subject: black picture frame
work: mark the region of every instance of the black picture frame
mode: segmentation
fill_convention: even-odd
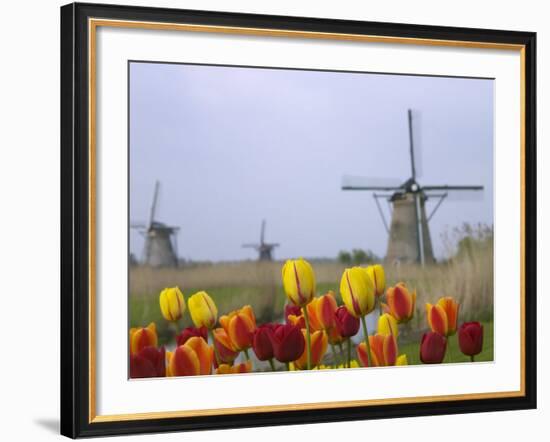
[[[523,32],[324,19],[141,7],[74,3],[61,7],[61,267],[61,434],[72,438],[92,436],[245,427],[448,414],[536,408],[536,180],[536,33]],[[336,33],[523,45],[524,49],[525,117],[524,185],[525,189],[524,210],[524,287],[525,293],[524,396],[515,397],[351,407],[326,408],[321,410],[278,411],[210,416],[90,422],[89,367],[90,318],[89,303],[89,206],[90,192],[88,176],[90,161],[88,150],[89,129],[88,72],[88,21],[90,17],[99,18],[168,23],[179,23],[264,29],[276,29],[325,33]]]

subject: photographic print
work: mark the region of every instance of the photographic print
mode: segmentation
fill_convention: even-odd
[[[129,157],[129,378],[216,375],[303,370],[368,369],[375,367],[486,362],[493,360],[493,247],[494,79],[474,78],[130,61],[128,65]]]

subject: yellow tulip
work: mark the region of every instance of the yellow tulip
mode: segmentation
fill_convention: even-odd
[[[209,295],[204,291],[200,291],[191,296],[188,300],[188,305],[191,317],[196,327],[200,327],[204,326],[212,330],[216,324],[218,312],[215,304]]]
[[[289,300],[295,305],[303,307],[309,303],[314,297],[316,288],[315,277],[312,266],[306,261],[301,258],[297,260],[287,260],[282,269],[282,278],[284,291]]]
[[[396,365],[399,366],[408,365],[408,361],[407,356],[406,354],[399,355],[396,361]]]
[[[378,333],[382,335],[392,335],[396,337],[399,335],[398,325],[396,320],[391,314],[385,313],[379,317],[378,322]]]
[[[367,273],[372,280],[374,285],[375,291],[375,295],[380,296],[384,293],[385,289],[385,275],[384,268],[379,264],[375,264],[377,265],[372,265],[366,268]]]
[[[160,304],[161,312],[164,318],[169,321],[175,321],[179,320],[182,316],[185,310],[185,306],[184,297],[181,291],[178,287],[166,288],[160,292]]]
[[[373,311],[375,304],[375,291],[374,284],[372,280],[365,269],[360,267],[353,267],[345,270],[342,276],[340,286],[340,290],[343,301],[350,314],[357,318],[363,317]]]

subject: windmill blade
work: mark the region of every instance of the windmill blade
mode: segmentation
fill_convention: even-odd
[[[410,155],[411,167],[411,176],[413,180],[416,180],[416,169],[415,165],[414,144],[412,122],[412,110],[408,109],[408,122],[409,144]]]
[[[263,221],[262,219],[261,229],[260,240],[260,244],[264,244],[265,230],[266,223],[265,218]]]
[[[476,185],[425,185],[427,186],[422,186],[422,190],[427,191],[433,191],[431,190],[440,191],[452,191],[456,190],[471,191],[480,191],[484,189],[484,186]]]
[[[367,190],[390,191],[402,189],[402,183],[400,179],[386,178],[366,177],[345,175],[342,178],[342,190]]]
[[[421,266],[423,267],[425,262],[424,243],[423,233],[421,203],[420,204],[421,193],[416,191],[415,196],[415,207],[417,226],[417,235],[419,254],[419,258]]]
[[[466,202],[483,201],[485,198],[485,190],[478,190],[474,191],[467,189],[454,189],[451,191],[438,191],[440,192],[429,191],[425,192],[426,197],[431,198],[436,198],[442,194],[442,193],[446,194],[445,200],[459,202]]]
[[[157,205],[160,188],[160,182],[157,180],[155,183],[153,201],[150,213],[149,226],[150,227],[152,226],[155,219]]]
[[[408,122],[409,126],[409,140],[412,162],[414,165],[414,173],[413,178],[416,179],[421,178],[423,173],[423,155],[422,122],[422,115],[420,111],[415,109],[409,109],[408,114],[409,118]]]
[[[274,248],[275,247],[279,247],[280,245],[280,243],[264,243],[263,245],[266,247]]]
[[[253,244],[247,243],[249,244],[243,244],[242,247],[245,248],[253,248],[257,249],[261,246],[257,244]]]

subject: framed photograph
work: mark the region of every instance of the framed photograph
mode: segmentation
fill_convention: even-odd
[[[535,33],[91,4],[72,4],[61,7],[61,433],[70,437],[228,428],[536,408],[536,37]]]

